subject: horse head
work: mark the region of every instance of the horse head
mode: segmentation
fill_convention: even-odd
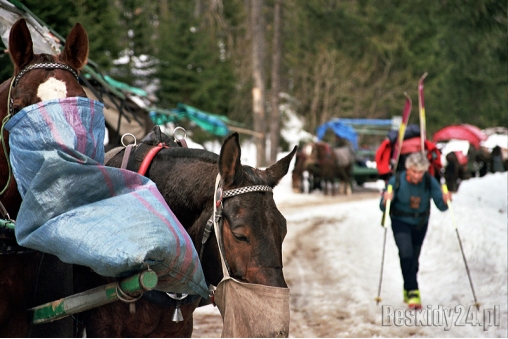
[[[25,107],[45,100],[77,96],[87,97],[77,78],[77,73],[86,64],[88,53],[88,39],[86,31],[81,24],[77,23],[68,35],[63,51],[59,55],[39,54],[34,54],[32,39],[25,20],[20,18],[11,28],[9,39],[9,53],[14,66],[14,72],[12,78],[0,85],[0,116],[2,120],[9,114],[14,115]],[[21,200],[13,179],[4,194],[0,198],[11,217],[15,219]],[[0,173],[2,178],[8,178],[9,174],[6,156],[0,148]],[[4,132],[3,141],[7,144],[7,132]],[[7,183],[2,180],[0,189]]]
[[[223,200],[223,220],[222,235],[226,260],[232,277],[243,282],[279,287],[287,287],[282,270],[282,243],[287,231],[285,219],[276,207],[271,190],[288,171],[289,165],[296,151],[297,147],[285,157],[270,167],[264,170],[242,165],[240,161],[241,153],[238,135],[235,133],[224,142],[219,158],[218,165],[224,192],[244,187],[247,192],[249,187],[263,185],[270,188],[262,191],[252,191],[245,194],[234,195]]]
[[[12,61],[15,67],[11,92],[12,108],[14,114],[26,106],[42,101],[59,98],[78,96],[87,97],[77,78],[77,73],[86,64],[88,55],[88,39],[86,31],[81,24],[76,23],[67,38],[63,51],[57,56],[46,54],[34,54],[30,33],[24,19],[20,19],[12,27],[9,40],[9,50]]]

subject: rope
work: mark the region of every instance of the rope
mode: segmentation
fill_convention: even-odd
[[[12,176],[12,172],[8,153],[6,143],[4,137],[4,130],[6,123],[10,120],[11,116],[9,109],[7,114],[2,121],[2,125],[0,129],[0,143],[2,144],[2,148],[6,159],[8,170],[8,175],[7,182],[4,188],[0,192],[0,196],[4,194],[8,188],[10,184],[10,181]],[[11,81],[8,98],[8,102],[10,102],[10,97],[13,81]]]

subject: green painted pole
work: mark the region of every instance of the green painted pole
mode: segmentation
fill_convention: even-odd
[[[33,324],[40,324],[54,321],[68,316],[77,313],[107,304],[115,301],[120,300],[118,289],[120,288],[126,295],[138,295],[146,291],[153,290],[158,282],[157,274],[153,271],[149,270],[125,279],[120,282],[115,282],[105,285],[80,293],[29,309],[29,318]]]
[[[0,219],[0,227],[5,227],[9,229],[14,230],[15,227],[15,223],[13,221],[9,220]]]

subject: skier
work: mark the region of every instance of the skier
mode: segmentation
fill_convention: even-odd
[[[430,212],[430,199],[432,199],[439,210],[444,211],[448,209],[447,201],[451,199],[451,194],[442,192],[438,182],[428,171],[430,163],[425,154],[420,152],[416,152],[409,155],[406,159],[405,164],[406,170],[399,172],[392,176],[388,182],[393,188],[393,193],[384,192],[380,202],[380,208],[384,212],[387,199],[391,201],[390,215],[395,242],[399,250],[400,264],[404,281],[404,300],[410,308],[421,309],[421,301],[417,278],[419,264],[418,260],[425,235],[427,231]]]

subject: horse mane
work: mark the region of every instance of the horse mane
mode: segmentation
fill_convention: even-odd
[[[174,147],[170,148],[164,149],[160,151],[160,155],[165,159],[170,158],[192,158],[201,160],[209,163],[216,164],[218,161],[219,156],[212,152],[200,149]]]

